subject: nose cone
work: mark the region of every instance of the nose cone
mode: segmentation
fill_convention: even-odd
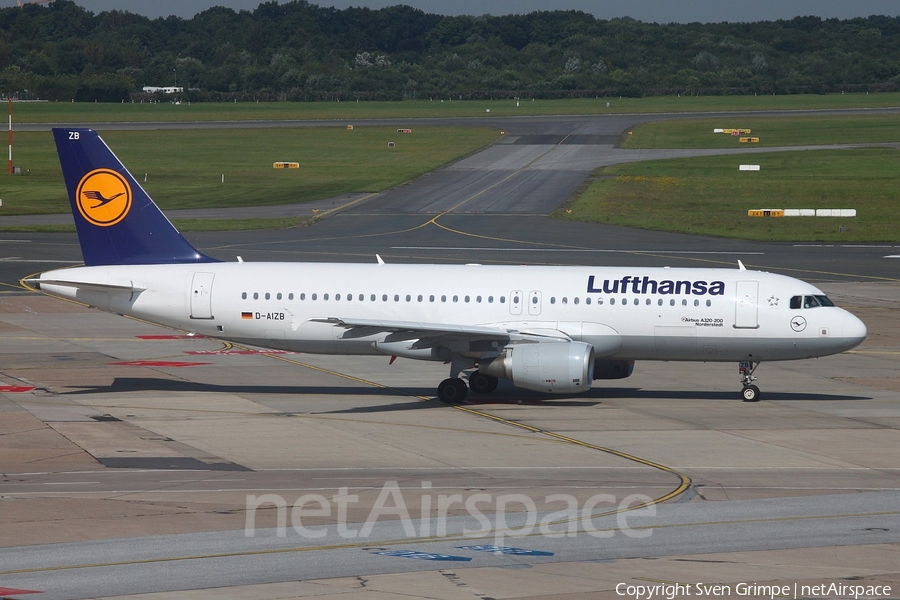
[[[848,350],[861,344],[865,339],[867,335],[867,327],[861,320],[854,315],[848,313],[844,319],[842,325],[842,331],[841,342],[843,350]]]

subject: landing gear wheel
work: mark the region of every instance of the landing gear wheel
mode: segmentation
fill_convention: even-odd
[[[493,392],[497,388],[499,381],[497,377],[487,375],[483,374],[478,371],[476,371],[469,376],[469,388],[474,392],[480,394],[485,394]]]
[[[760,391],[758,387],[754,385],[749,385],[742,388],[742,397],[744,402],[759,402],[761,398],[760,397]]]
[[[441,382],[438,388],[438,399],[447,404],[460,404],[465,398],[468,391],[465,382],[458,378],[450,378]]]

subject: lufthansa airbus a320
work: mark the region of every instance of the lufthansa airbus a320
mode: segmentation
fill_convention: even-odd
[[[502,377],[520,388],[550,393],[573,394],[589,390],[594,380],[629,377],[637,360],[737,362],[745,402],[761,399],[754,372],[760,362],[803,359],[840,353],[860,345],[868,333],[862,320],[834,305],[822,291],[800,279],[745,269],[711,269],[383,264],[243,262],[220,262],[197,251],[177,231],[95,131],[59,127],[54,134],[86,266],[45,272],[27,282],[50,295],[76,300],[108,311],[223,339],[268,348],[312,353],[392,356],[449,363],[449,376],[436,389],[439,400],[460,403],[470,389],[476,393],[492,393]]]

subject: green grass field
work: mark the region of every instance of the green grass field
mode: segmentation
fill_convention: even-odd
[[[900,241],[900,211],[894,198],[898,187],[898,152],[890,149],[754,154],[752,162],[763,165],[760,173],[737,172],[737,164],[750,161],[734,156],[637,163],[598,171],[584,193],[556,216],[634,227],[763,240],[808,241]],[[489,144],[498,134],[491,129],[431,128],[412,125],[413,135],[399,135],[394,128],[370,127],[342,128],[104,132],[104,137],[138,179],[164,209],[278,204],[337,196],[344,193],[383,190],[427,172]],[[517,108],[514,100],[408,102],[137,104],[16,103],[13,122],[194,121],[245,120],[413,118],[529,115],[869,108],[900,106],[900,94],[841,94],[837,95],[616,98],[522,101]],[[664,121],[640,125],[621,141],[628,148],[725,148],[747,146],[734,137],[712,133],[713,128],[749,128],[762,146],[900,142],[900,119],[893,115],[850,114],[834,116],[737,117]],[[15,163],[31,173],[0,180],[1,214],[56,213],[69,211],[65,191],[50,133],[20,133],[16,134]],[[860,215],[854,219],[803,218],[757,219],[746,217],[749,208],[856,208]],[[251,219],[246,221],[178,222],[184,230],[256,228],[297,225],[302,221]],[[301,170],[273,170],[275,160],[300,161]],[[397,141],[397,147],[389,150],[386,141]]]
[[[104,139],[162,209],[223,207],[283,204],[332,197],[351,192],[377,192],[402,183],[492,143],[499,135],[489,128],[415,127],[410,134],[398,134],[396,128],[360,127],[353,129],[325,127],[321,128],[124,131],[101,132]],[[3,175],[0,181],[0,196],[3,200],[2,215],[69,212],[66,192],[51,133],[19,133],[15,139],[15,164],[29,173],[18,176]],[[300,169],[273,169],[275,161],[300,162]],[[388,141],[395,141],[395,147],[389,148]]]
[[[411,118],[550,115],[775,110],[900,107],[900,93],[854,94],[760,96],[666,96],[642,98],[591,98],[556,100],[520,100],[517,107],[514,99],[490,100],[425,100],[394,102],[341,102],[201,103],[176,105],[171,103],[139,104],[41,102],[14,103],[14,123],[89,123],[106,122],[276,120]]]
[[[727,148],[769,146],[900,142],[900,119],[896,115],[874,114],[848,114],[844,115],[773,117],[734,117],[706,119],[685,119],[644,123],[634,128],[631,135],[623,136],[621,146],[625,148]],[[750,129],[751,133],[747,137],[759,137],[759,143],[741,143],[739,136],[712,133],[715,128]]]
[[[900,213],[897,192],[900,187],[900,151],[889,148],[766,153],[754,155],[751,162],[761,166],[760,172],[740,172],[737,165],[748,161],[738,155],[654,161],[620,165],[598,170],[584,192],[572,204],[556,212],[561,217],[614,225],[756,240],[783,241],[900,242]],[[748,210],[763,208],[856,208],[857,218],[754,218],[746,216]]]

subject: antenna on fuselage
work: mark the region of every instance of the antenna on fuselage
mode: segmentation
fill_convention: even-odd
[[[386,264],[385,263],[385,261],[381,258],[379,254],[376,254],[377,263],[380,265]]]
[[[747,270],[743,263],[742,264],[741,260],[738,260],[738,264],[739,270],[743,271]]]

